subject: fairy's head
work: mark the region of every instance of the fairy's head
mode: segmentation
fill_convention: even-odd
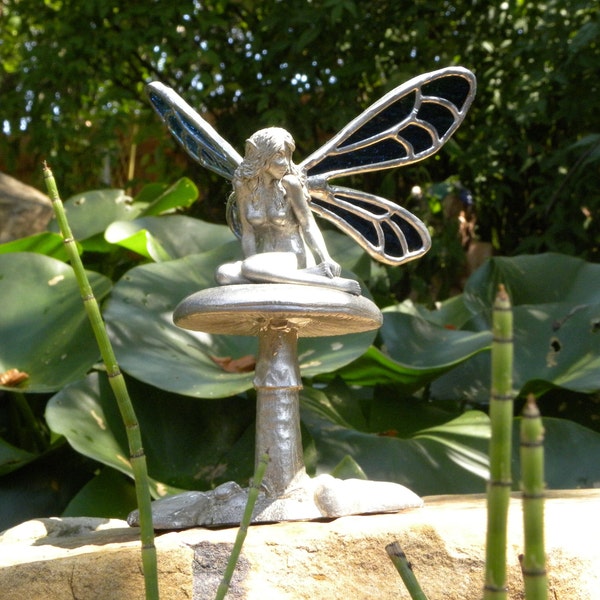
[[[289,170],[293,169],[291,157],[295,147],[295,143],[291,135],[284,129],[277,127],[270,127],[255,132],[246,142],[244,159],[240,167],[240,175],[244,178],[254,178],[259,176],[267,170],[275,157],[284,154],[289,165]]]

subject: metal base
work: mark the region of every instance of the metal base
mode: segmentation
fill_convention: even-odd
[[[252,523],[312,520],[362,514],[393,512],[422,506],[423,502],[416,494],[399,484],[355,479],[341,480],[324,474],[313,478],[302,474],[283,494],[273,497],[260,492],[254,509]],[[200,526],[236,526],[240,524],[246,505],[249,490],[233,482],[227,482],[208,492],[191,491],[157,500],[152,506],[154,528],[158,530],[170,530],[185,529]],[[129,526],[139,526],[139,514],[137,510],[128,515]]]
[[[390,512],[421,506],[421,499],[400,484],[359,480],[339,480],[325,474],[311,479],[305,474],[300,430],[299,393],[302,385],[297,356],[298,337],[336,336],[378,329],[383,317],[376,305],[366,298],[323,286],[288,284],[241,284],[205,289],[185,299],[174,311],[174,322],[182,328],[216,334],[251,335],[259,339],[254,381],[257,397],[255,465],[266,452],[270,458],[262,484],[252,522],[268,522],[333,518],[346,515]],[[158,500],[153,503],[154,528],[159,529],[180,529],[204,525],[239,525],[246,506],[248,491],[232,481],[207,492],[192,491]],[[138,514],[134,511],[127,521],[132,525],[138,525]]]

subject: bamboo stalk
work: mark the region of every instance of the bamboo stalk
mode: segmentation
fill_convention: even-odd
[[[547,600],[548,596],[544,534],[544,499],[545,493],[544,470],[544,429],[534,395],[530,394],[524,407],[521,424],[520,437],[521,478],[524,528],[524,554],[520,558],[524,581],[526,600]]]
[[[513,340],[512,336],[513,320],[510,300],[504,286],[500,285],[493,307],[493,321],[492,325],[493,339],[491,354],[492,376],[490,407],[491,435],[489,455],[490,461],[490,476],[487,493],[487,526],[484,600],[507,600],[506,561],[507,531],[508,510],[512,485],[511,470],[513,407],[512,374],[513,350]]]
[[[102,318],[101,313],[78,252],[52,172],[44,162],[43,173],[47,189],[80,291],[86,313],[90,322],[104,362],[111,387],[116,398],[128,439],[131,466],[133,471],[140,521],[142,552],[142,562],[147,600],[159,600],[156,548],[154,542],[149,481],[139,425],[127,390],[125,381],[118,364]]]
[[[248,496],[244,512],[232,551],[229,558],[224,574],[216,593],[215,600],[223,600],[227,594],[235,568],[241,552],[242,547],[246,537],[254,508],[259,492],[260,488],[266,472],[269,461],[269,457],[268,453],[263,453],[257,463],[253,479],[249,489]]]
[[[428,600],[420,585],[404,552],[396,540],[385,547],[387,553],[401,577],[412,599],[413,600]]]

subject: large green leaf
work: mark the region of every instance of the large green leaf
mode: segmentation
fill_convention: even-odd
[[[219,359],[230,358],[237,359],[256,354],[257,340],[251,337],[207,334],[180,329],[172,323],[172,312],[184,298],[197,291],[214,285],[214,272],[219,265],[239,258],[240,248],[237,242],[220,246],[212,251],[162,263],[144,265],[131,270],[116,284],[111,298],[106,307],[105,314],[121,367],[135,377],[163,389],[192,396],[211,398],[230,396],[252,387],[253,373],[227,372],[219,363]],[[298,351],[302,374],[307,377],[335,370],[351,362],[365,351],[375,336],[375,331],[332,338],[300,339]]]
[[[150,204],[143,210],[142,215],[147,216],[163,214],[178,208],[186,208],[192,205],[198,199],[198,190],[195,184],[188,178],[183,177],[170,186],[162,190],[153,198],[150,193],[142,194],[142,197]],[[151,188],[157,191],[155,187]]]
[[[394,383],[403,387],[406,392],[416,390],[480,352],[490,348],[491,332],[482,332],[460,331],[439,326],[420,317],[399,312],[384,312],[384,322],[381,328],[382,350],[372,347],[358,359],[337,373],[347,382],[357,385],[374,385],[378,383]]]
[[[141,430],[153,494],[157,496],[175,492],[181,489],[208,489],[228,480],[246,481],[252,475],[254,462],[253,437],[255,406],[253,402],[241,397],[224,399],[218,402],[206,402],[165,392],[128,378],[127,386]],[[50,399],[46,411],[46,419],[52,430],[65,436],[71,445],[79,452],[128,475],[132,475],[126,436],[115,398],[105,375],[95,373],[82,380],[66,387]]]
[[[351,461],[355,472],[364,472],[369,479],[395,481],[422,495],[484,492],[488,471],[489,419],[483,412],[469,411],[454,417],[428,403],[412,401],[392,395],[361,401],[339,387],[325,392],[307,388],[302,394],[302,419],[313,440],[316,450],[317,472],[332,472]],[[544,418],[545,478],[549,489],[561,489],[598,486],[600,481],[600,434],[565,419]],[[520,419],[514,419],[512,460],[513,488],[519,490],[519,433]]]
[[[90,191],[75,195],[64,202],[64,207],[74,238],[79,241],[83,241],[103,232],[113,221],[122,220],[130,220],[136,217],[146,205],[140,204],[134,204],[131,199],[123,190],[113,189]],[[58,231],[58,224],[54,220],[49,226],[52,231]]]
[[[39,393],[58,390],[65,385],[82,377],[99,358],[99,352],[82,301],[73,270],[63,262],[39,254],[27,253],[0,254],[0,296],[3,306],[0,316],[0,373],[13,368],[28,374],[29,378],[18,387],[22,391]],[[98,301],[106,296],[110,290],[111,284],[107,277],[88,271],[88,276]]]
[[[536,255],[525,255],[513,257],[496,257],[488,261],[470,277],[465,287],[464,298],[472,313],[484,312],[489,314],[500,283],[507,288],[513,306],[565,302],[574,306],[587,303],[600,304],[600,265],[569,256],[553,253]]]
[[[62,236],[57,233],[43,232],[2,244],[0,244],[0,254],[20,252],[30,252],[42,254],[48,256],[64,261],[68,261],[68,256]]]
[[[191,254],[202,253],[233,240],[234,236],[227,226],[211,224],[199,220],[180,215],[164,215],[160,217],[141,217],[131,221],[116,221],[109,226],[105,233],[105,238],[111,243],[121,245],[157,262],[171,258],[180,258]],[[156,243],[166,254],[166,258],[156,251]]]
[[[399,313],[388,312],[384,314],[384,322],[381,329],[383,346],[388,354],[397,362],[417,368],[438,370],[450,368],[483,350],[489,349],[492,339],[491,332],[480,332],[462,331],[435,325],[423,319]]]
[[[106,252],[111,250],[103,236],[104,232],[114,222],[126,223],[141,215],[146,217],[172,211],[177,208],[190,206],[197,198],[198,192],[194,183],[185,177],[168,187],[161,184],[147,185],[134,201],[121,189],[94,190],[75,195],[64,202],[64,206],[74,238],[81,243],[86,250]],[[144,256],[165,260],[169,257],[161,254],[160,243],[157,248],[152,246],[152,239],[150,235],[148,243],[143,245],[144,249],[149,245],[150,251],[138,251]],[[121,224],[122,231],[118,228],[111,234],[116,238],[114,243],[122,242],[143,228],[127,229]],[[52,222],[49,227],[51,231],[59,231],[56,222]],[[120,244],[137,252],[140,248],[132,248],[130,243]]]
[[[532,306],[518,306],[513,309],[514,319],[514,360],[513,375],[514,389],[524,394],[529,392],[540,394],[555,386],[586,393],[596,392],[600,387],[600,334],[594,325],[600,317],[600,304],[584,306],[573,312],[574,305],[566,302]],[[432,384],[432,395],[439,399],[459,398],[480,403],[489,400],[491,369],[489,354],[482,354],[444,375]]]
[[[350,397],[346,398],[344,407],[334,403],[323,393],[310,388],[302,393],[302,420],[316,444],[318,472],[332,472],[349,454],[360,467],[369,479],[401,483],[421,495],[448,493],[471,493],[484,491],[487,474],[487,450],[489,434],[489,421],[483,413],[472,411],[459,416],[447,423],[438,425],[414,434],[409,438],[403,439],[395,436],[393,430],[396,419],[386,419],[386,430],[379,432],[366,431],[355,426],[354,419],[348,417],[348,403],[354,402]],[[369,420],[376,419],[376,407],[371,407]]]
[[[579,392],[590,393],[600,390],[600,266],[574,258],[555,254],[492,259],[470,278],[465,288],[464,302],[475,316],[464,326],[471,328],[490,328],[491,304],[494,292],[501,282],[510,291],[514,317],[514,389],[523,393],[532,392],[539,395],[553,387],[560,387]],[[441,399],[459,398],[480,403],[489,400],[490,370],[490,354],[480,354],[432,383],[432,396]]]

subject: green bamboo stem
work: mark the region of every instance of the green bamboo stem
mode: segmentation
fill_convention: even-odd
[[[492,328],[493,338],[491,354],[492,376],[490,407],[491,435],[489,455],[490,463],[490,476],[487,493],[487,527],[484,600],[507,600],[506,573],[507,520],[512,483],[511,474],[511,462],[513,407],[512,374],[513,352],[513,340],[512,336],[513,320],[510,298],[501,284],[494,303]]]
[[[257,464],[252,482],[249,489],[248,496],[244,512],[228,562],[222,579],[216,593],[215,600],[223,600],[227,594],[235,568],[241,552],[242,547],[246,537],[256,501],[259,493],[260,487],[264,478],[269,461],[269,457],[266,452],[260,458]]]
[[[523,411],[520,434],[521,481],[524,527],[524,553],[521,559],[521,567],[523,574],[526,600],[548,600],[548,590],[544,536],[544,499],[545,493],[544,470],[544,450],[543,446],[544,430],[539,411],[535,400],[535,396],[529,395]]]
[[[387,553],[401,577],[408,592],[413,600],[427,600],[427,597],[423,591],[412,569],[412,567],[399,543],[396,541],[387,545],[385,549]]]
[[[80,290],[85,310],[92,327],[107,373],[110,384],[117,401],[128,439],[131,466],[133,471],[138,506],[140,517],[140,531],[142,547],[142,562],[147,600],[159,600],[156,546],[154,542],[149,481],[139,425],[129,395],[124,378],[118,364],[102,318],[101,313],[78,252],[52,172],[44,162],[43,173],[47,189],[73,270]]]

